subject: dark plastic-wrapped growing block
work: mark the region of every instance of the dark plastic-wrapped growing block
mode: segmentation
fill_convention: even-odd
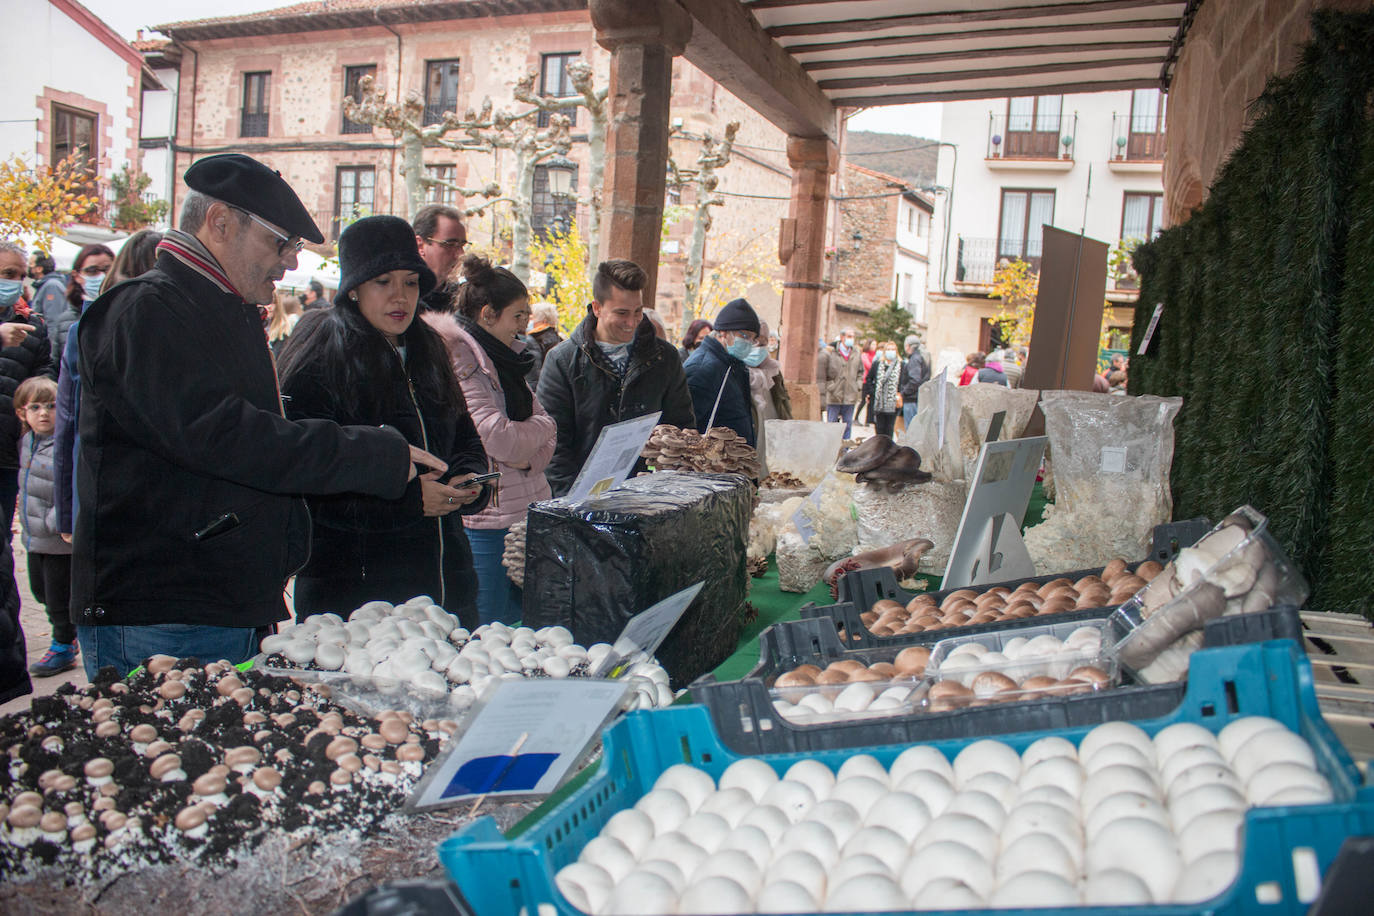
[[[334,912],[333,916],[472,916],[473,911],[451,880],[408,880],[387,883],[371,889],[354,898]]]
[[[558,624],[569,628],[580,645],[614,641],[632,615],[701,580],[706,584],[656,654],[677,687],[720,664],[736,647],[743,622],[747,580],[745,557],[752,498],[750,483],[740,475],[663,472],[630,479],[621,487],[573,505],[561,499],[537,503],[529,509],[524,592],[524,623],[533,628]]]

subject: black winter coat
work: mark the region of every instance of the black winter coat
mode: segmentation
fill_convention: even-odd
[[[118,285],[85,308],[78,341],[81,394],[77,472],[79,505],[74,534],[72,620],[79,625],[179,624],[256,627],[286,619],[283,585],[308,557],[310,520],[302,494],[359,491],[395,498],[404,491],[410,465],[407,444],[398,430],[341,426],[327,421],[290,422],[282,415],[275,374],[257,309],[165,251],[152,271]]]
[[[624,378],[618,375],[596,343],[596,319],[591,310],[569,339],[555,346],[546,356],[537,393],[538,399],[558,425],[557,444],[546,474],[555,498],[569,491],[604,426],[662,410],[660,422],[684,428],[696,426],[690,392],[674,347],[656,336],[653,325],[646,317],[636,329]]]
[[[19,385],[28,378],[44,374],[56,380],[57,368],[53,360],[45,322],[40,314],[33,312],[27,315],[18,314],[13,306],[0,309],[0,323],[15,322],[35,327],[18,346],[0,348],[0,468],[18,468],[18,444],[21,433],[21,427],[13,405],[13,397]]]
[[[312,557],[297,575],[294,600],[298,618],[330,611],[344,617],[368,600],[383,600],[398,603],[424,593],[461,619],[465,627],[476,626],[476,578],[471,550],[460,516],[481,511],[489,501],[490,487],[459,511],[440,518],[424,516],[420,480],[411,480],[400,498],[386,499],[354,492],[310,498],[312,517]],[[378,335],[359,336],[356,347],[385,346],[391,353],[392,375],[375,383],[392,387],[399,408],[385,415],[363,416],[341,410],[336,394],[307,361],[283,380],[283,396],[291,419],[331,419],[337,422],[389,426],[401,431],[407,441],[444,459],[450,467],[446,476],[487,472],[489,465],[481,440],[464,403],[437,403],[411,386],[399,354]],[[344,324],[335,308],[321,312],[318,321]]]
[[[729,427],[746,440],[751,447],[757,444],[751,388],[748,367],[740,360],[730,355],[715,337],[706,337],[692,352],[683,367],[691,394],[699,432],[706,432],[714,406],[716,415],[711,425]],[[716,402],[718,394],[720,399],[717,407]]]
[[[930,368],[919,346],[906,359],[902,367],[902,373],[899,384],[899,392],[906,403],[916,404],[920,386],[930,379]]]
[[[65,350],[65,343],[71,327],[80,319],[80,312],[74,307],[68,304],[67,308],[62,312],[53,324],[50,337],[52,358],[55,365],[60,369],[61,357]]]
[[[14,577],[11,538],[5,538],[0,549],[0,704],[32,692],[32,685],[27,666],[26,646],[20,618],[21,602]]]

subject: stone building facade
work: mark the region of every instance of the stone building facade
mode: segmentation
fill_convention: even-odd
[[[1208,189],[1249,123],[1249,106],[1261,93],[1269,77],[1289,73],[1298,59],[1303,44],[1311,38],[1310,15],[1320,9],[1358,11],[1371,9],[1371,0],[1213,0],[1201,5],[1181,51],[1168,94],[1169,139],[1164,162],[1164,187],[1168,223],[1182,222],[1205,199]]]
[[[174,172],[178,177],[194,159],[220,151],[246,152],[282,171],[330,240],[356,213],[407,213],[400,150],[389,130],[350,123],[343,115],[343,100],[365,73],[395,99],[413,91],[426,97],[427,117],[479,108],[488,97],[497,108],[525,109],[511,97],[515,81],[530,71],[541,75],[534,86],[557,95],[562,67],[577,58],[591,62],[599,87],[608,83],[609,54],[597,45],[588,11],[552,1],[545,11],[460,19],[421,14],[429,3],[380,3],[417,11],[413,21],[344,28],[332,25],[328,16],[302,17],[300,5],[264,13],[172,24],[162,28],[181,50]],[[778,219],[784,214],[790,177],[783,150],[785,135],[680,57],[673,66],[673,115],[688,131],[721,133],[730,120],[741,121],[738,155],[720,174],[724,206],[716,209],[706,257],[707,269],[746,241],[762,239],[775,250]],[[508,190],[514,183],[513,152],[458,152],[435,145],[424,151],[430,173],[471,189],[495,180]],[[536,172],[533,222],[537,230],[559,214],[585,221],[589,202],[586,110],[577,110],[571,159],[577,165],[576,203],[549,196],[545,177]],[[670,226],[656,305],[671,330],[677,328],[691,221],[685,218]],[[475,244],[499,249],[509,238],[509,208],[497,207],[469,219],[469,237]],[[751,292],[766,317],[779,314],[781,269],[775,259],[770,277]],[[696,157],[690,142],[677,142],[686,164]],[[435,199],[463,206],[463,197],[436,191]],[[174,212],[186,188],[174,188]],[[319,4],[322,15],[336,5]]]
[[[835,244],[826,252],[833,309],[831,327],[824,329],[828,340],[845,324],[861,324],[868,313],[892,300],[911,310],[914,321],[924,321],[926,283],[933,200],[907,186],[898,178],[845,161],[841,165],[842,190],[835,200],[836,225]]]

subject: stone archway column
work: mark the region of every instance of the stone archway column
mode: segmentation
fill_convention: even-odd
[[[648,275],[644,306],[654,307],[660,247],[670,129],[670,98],[673,57],[682,53],[692,32],[692,18],[675,3],[638,0],[591,0],[589,5],[597,42],[611,53],[609,88],[610,116],[606,146],[601,253],[605,258],[627,258],[639,264]]]
[[[816,381],[817,347],[821,324],[826,226],[829,206],[829,180],[839,164],[836,144],[827,139],[789,136],[786,146],[788,160],[793,172],[788,217],[783,220],[779,238],[779,259],[786,266],[782,305],[782,328],[781,364],[795,419],[816,419],[822,407]]]

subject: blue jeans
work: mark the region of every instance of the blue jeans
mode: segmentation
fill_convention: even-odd
[[[826,406],[827,416],[827,422],[844,422],[845,426],[843,433],[843,438],[847,439],[851,437],[854,411],[854,405],[848,404],[831,404]]]
[[[909,428],[918,410],[918,405],[913,399],[912,401],[903,403],[902,410],[902,414],[905,426]]]
[[[77,626],[77,638],[81,647],[83,664],[88,678],[93,680],[101,667],[114,665],[121,679],[151,655],[164,654],[178,658],[195,657],[206,663],[224,659],[236,664],[252,658],[258,651],[257,630],[252,628],[178,624],[139,626]]]
[[[514,624],[522,618],[522,591],[511,582],[501,561],[504,550],[504,541],[509,529],[487,529],[467,528],[466,532],[471,548],[478,581],[477,606],[480,623],[485,624],[497,621],[508,624]]]

